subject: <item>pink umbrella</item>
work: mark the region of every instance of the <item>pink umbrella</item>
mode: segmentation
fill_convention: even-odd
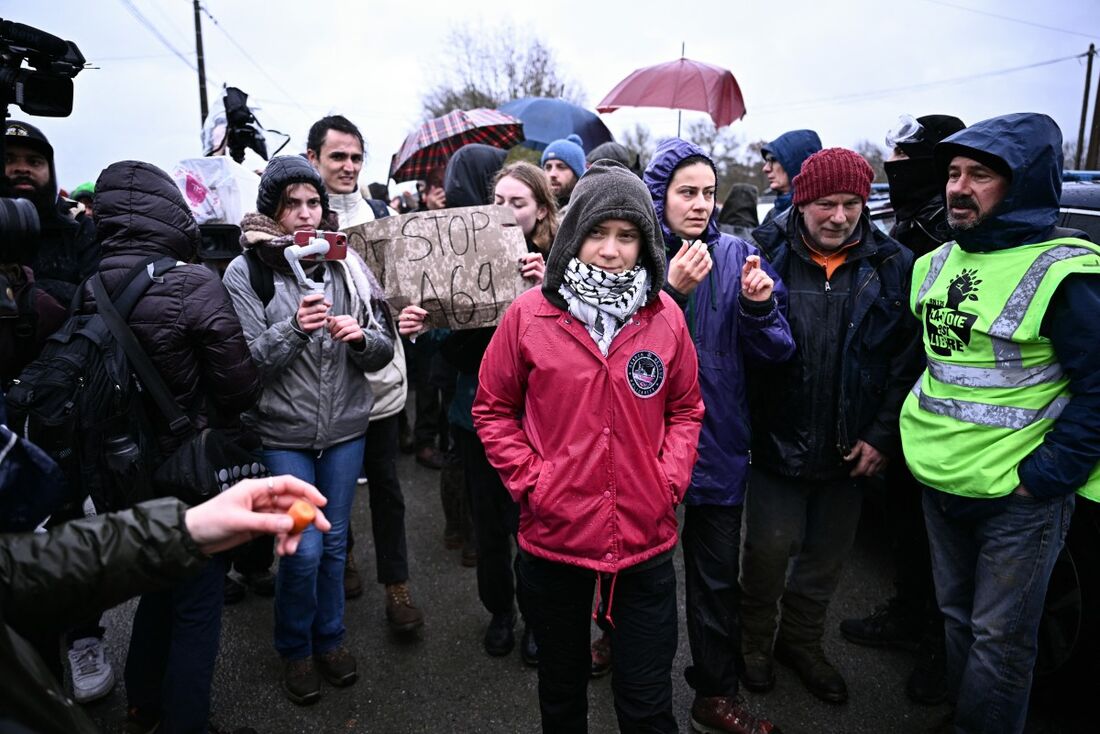
[[[744,116],[746,109],[740,89],[732,73],[723,68],[682,57],[674,61],[638,69],[618,84],[595,108],[600,112],[611,112],[625,106],[697,110],[707,112],[717,127],[723,127]]]

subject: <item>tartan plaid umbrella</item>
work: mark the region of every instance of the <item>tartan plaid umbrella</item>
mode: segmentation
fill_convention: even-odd
[[[496,110],[481,108],[468,111],[456,110],[441,117],[428,120],[406,138],[400,149],[391,160],[390,177],[396,182],[424,179],[430,171],[446,164],[452,154],[466,144],[480,143],[506,149],[524,139],[522,122],[516,118]]]

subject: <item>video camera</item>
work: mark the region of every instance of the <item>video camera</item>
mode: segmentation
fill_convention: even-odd
[[[73,78],[84,68],[85,58],[75,44],[30,26],[0,18],[0,123],[6,123],[9,105],[14,104],[29,115],[59,117],[71,115],[73,100]],[[33,203],[22,199],[5,198],[10,190],[5,171],[0,171],[0,212],[0,263],[20,260],[19,253],[37,241],[40,229],[38,214]],[[0,162],[5,162],[4,137],[0,135]],[[30,68],[23,68],[24,60]]]

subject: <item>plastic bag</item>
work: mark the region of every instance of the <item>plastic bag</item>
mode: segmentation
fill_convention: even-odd
[[[173,171],[172,176],[199,224],[239,224],[245,213],[254,209],[260,177],[226,156],[186,159],[179,162]]]

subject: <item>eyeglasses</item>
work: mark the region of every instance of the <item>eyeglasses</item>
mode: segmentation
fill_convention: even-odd
[[[779,162],[777,157],[771,154],[765,154],[764,157],[765,164],[774,164]]]
[[[888,150],[892,150],[900,144],[920,142],[923,138],[925,131],[922,125],[910,115],[904,114],[899,116],[897,124],[887,132],[885,142]]]

